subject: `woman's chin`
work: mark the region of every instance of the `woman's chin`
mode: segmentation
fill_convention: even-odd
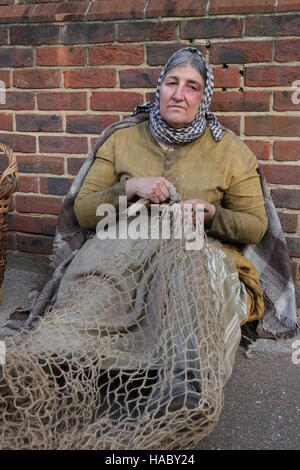
[[[184,121],[180,119],[174,119],[174,116],[169,116],[164,118],[164,120],[170,125],[175,128],[182,128],[187,126],[188,124]]]

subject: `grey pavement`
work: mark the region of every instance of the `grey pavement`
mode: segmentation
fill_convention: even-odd
[[[300,335],[296,338],[278,341],[259,339],[255,344],[252,357],[246,357],[244,349],[240,347],[237,354],[234,371],[225,388],[225,401],[218,425],[210,435],[199,443],[196,449],[300,449]],[[45,269],[46,259],[42,257],[19,255],[9,255],[5,276],[3,297],[0,307],[0,339],[15,333],[11,330],[3,327],[4,322],[16,307],[24,304],[36,276]],[[297,348],[293,348],[295,341],[299,341]]]

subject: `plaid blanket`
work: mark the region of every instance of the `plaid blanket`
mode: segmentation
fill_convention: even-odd
[[[260,178],[269,222],[268,230],[259,244],[245,246],[243,254],[250,259],[257,269],[264,294],[265,306],[265,313],[257,328],[258,335],[264,337],[279,338],[292,336],[297,332],[295,294],[291,272],[289,256],[286,242],[277,213],[264,177],[262,172],[259,168]],[[38,284],[28,297],[32,306],[18,308],[10,317],[5,326],[15,329],[19,329],[23,327],[33,327],[43,314],[48,306],[55,303],[58,287],[68,265],[87,239],[95,233],[79,226],[74,211],[74,201],[99,148],[112,133],[119,129],[139,123],[150,117],[147,113],[141,113],[113,124],[105,129],[99,137],[93,149],[80,169],[69,191],[64,200],[60,214],[58,218],[52,254],[48,268],[44,276],[39,280]]]

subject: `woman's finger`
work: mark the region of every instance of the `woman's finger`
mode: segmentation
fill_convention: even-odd
[[[164,200],[170,197],[169,192],[165,185],[163,183],[159,183],[159,188],[161,193],[164,197]]]

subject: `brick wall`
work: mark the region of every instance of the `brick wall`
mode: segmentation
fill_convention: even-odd
[[[292,269],[296,285],[300,284],[300,104],[292,102],[293,82],[300,79],[300,0],[141,0],[63,1],[0,0],[0,80],[6,84],[6,104],[0,104],[0,140],[13,148],[17,156],[20,176],[18,191],[12,199],[9,217],[10,250],[50,254],[57,215],[60,209],[62,200],[85,157],[103,128],[127,115],[133,107],[152,97],[161,66],[176,49],[189,44],[197,45],[212,66],[215,77],[215,91],[211,108],[223,123],[240,136],[255,153],[266,175],[286,236],[290,252]]]

